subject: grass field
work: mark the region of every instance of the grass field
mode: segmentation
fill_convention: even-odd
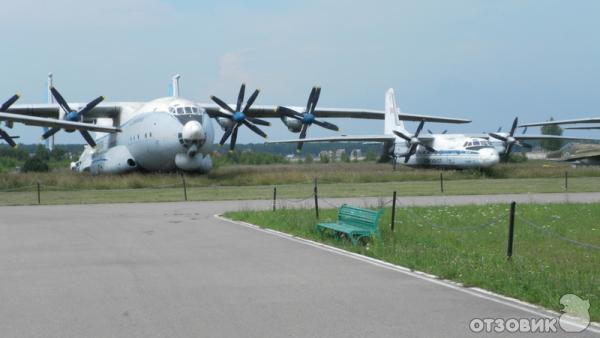
[[[441,192],[439,181],[410,181],[355,183],[319,183],[319,197],[389,197],[395,189],[400,196],[461,195],[519,193],[548,193],[565,191],[563,178],[526,178],[522,179],[498,179],[444,180],[444,193]],[[71,204],[180,201],[184,200],[183,187],[180,180],[178,183],[151,188],[104,188],[76,190],[62,187],[41,185],[41,204]],[[188,185],[187,190],[188,201],[219,200],[272,199],[273,185],[245,186],[212,186]],[[20,205],[37,204],[37,189],[35,185],[24,187],[0,190],[0,205]],[[277,194],[279,200],[309,197],[313,191],[313,183],[302,184],[285,184],[277,185]],[[600,177],[575,177],[569,179],[569,192],[593,192],[600,191]]]
[[[312,192],[314,178],[318,178],[320,197],[390,196],[395,189],[399,195],[440,195],[440,172],[444,177],[444,195],[469,194],[536,193],[565,192],[564,177],[566,171],[569,176],[568,192],[591,192],[600,191],[600,167],[573,168],[561,163],[530,162],[514,164],[502,164],[487,172],[471,171],[444,171],[403,168],[392,172],[390,164],[364,163],[346,163],[283,165],[237,166],[218,168],[208,175],[184,175],[188,188],[188,200],[271,199],[273,186],[277,186],[279,198],[291,199],[309,196]],[[176,201],[183,201],[182,177],[175,173],[152,174],[136,173],[124,175],[101,175],[95,176],[66,171],[48,173],[0,174],[0,205],[16,205],[37,204],[36,183],[41,183],[41,204],[104,203]]]
[[[399,166],[397,171],[392,171],[392,165],[384,163],[359,162],[355,163],[301,164],[259,165],[237,165],[216,168],[207,175],[186,174],[186,179],[191,186],[249,186],[311,183],[316,176],[321,183],[361,183],[384,182],[435,181],[439,179],[440,171],[432,169],[415,169]],[[45,186],[52,186],[65,190],[144,188],[181,184],[181,176],[175,173],[133,173],[122,175],[100,175],[94,176],[87,173],[76,173],[65,169],[46,173],[0,173],[0,190],[30,186],[39,182]],[[478,179],[556,178],[561,179],[567,171],[570,177],[600,177],[600,167],[582,167],[574,168],[565,163],[530,161],[523,163],[501,164],[483,172],[476,170],[447,170],[442,172],[446,181],[457,180]]]
[[[380,225],[383,240],[364,246],[353,247],[348,241],[337,241],[328,237],[321,239],[314,227],[316,221],[313,213],[305,210],[245,211],[226,213],[227,217],[286,232],[305,238],[321,241],[355,252],[463,283],[468,286],[477,286],[559,311],[561,307],[559,300],[562,295],[572,293],[590,301],[590,314],[593,321],[600,321],[600,223],[600,204],[566,204],[536,205],[518,205],[515,229],[514,256],[511,261],[506,260],[508,205],[469,206],[424,208],[420,207],[402,208],[397,209],[396,232],[389,231],[390,209],[386,209]],[[321,211],[321,219],[334,219],[337,211],[329,209]],[[596,247],[584,247],[585,243]],[[582,245],[568,240],[580,241]]]

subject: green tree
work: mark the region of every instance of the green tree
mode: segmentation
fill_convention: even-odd
[[[49,171],[49,167],[47,163],[41,159],[35,156],[25,161],[23,165],[22,170],[24,172],[47,172]]]
[[[56,161],[61,161],[66,159],[66,152],[63,148],[59,147],[55,147],[50,153],[50,158]]]
[[[556,140],[549,139],[551,140],[541,140],[540,145],[544,150],[549,151],[555,151],[560,149],[563,145],[563,140],[554,139]],[[559,136],[563,134],[563,129],[558,125],[550,124],[552,125],[545,125],[541,127],[541,133],[544,135],[555,135]],[[549,121],[555,121],[551,117]]]
[[[310,154],[306,154],[304,157],[304,163],[311,164],[309,163],[313,163],[313,156]]]
[[[347,163],[351,162],[350,161],[350,158],[348,154],[345,152],[341,154],[341,161]]]
[[[370,150],[366,152],[365,161],[373,162],[377,160],[377,155],[374,151]]]
[[[50,153],[47,148],[42,145],[37,145],[34,158],[35,157],[43,161],[48,161],[50,158]]]
[[[324,154],[320,154],[319,156],[321,164],[322,163],[329,163],[330,161],[330,159],[328,155]]]

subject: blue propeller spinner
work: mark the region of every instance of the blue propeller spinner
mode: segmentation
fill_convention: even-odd
[[[234,150],[237,139],[238,128],[242,125],[247,127],[257,134],[265,138],[268,136],[260,129],[256,125],[270,126],[269,122],[261,119],[249,117],[247,115],[252,105],[256,99],[260,91],[256,89],[246,103],[244,109],[241,108],[244,100],[245,88],[245,84],[242,84],[238,96],[238,98],[235,110],[222,100],[214,96],[209,97],[225,111],[220,111],[214,114],[217,116],[231,120],[233,123],[226,129],[224,134],[220,141],[220,145],[224,144],[231,135],[230,147],[230,151]]]
[[[335,131],[339,131],[339,128],[334,124],[322,121],[316,119],[315,111],[316,105],[319,99],[321,88],[315,85],[312,89],[307,102],[306,110],[301,114],[294,110],[286,107],[278,106],[276,111],[285,116],[298,120],[302,123],[302,127],[300,131],[299,141],[297,144],[297,152],[301,151],[303,144],[302,139],[306,138],[307,129],[310,125],[315,124],[327,129]]]

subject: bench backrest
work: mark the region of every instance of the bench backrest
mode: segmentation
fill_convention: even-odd
[[[382,213],[381,211],[377,211],[373,210],[357,208],[345,204],[340,207],[338,214],[338,221],[355,226],[361,227],[370,230],[378,230],[377,226]]]

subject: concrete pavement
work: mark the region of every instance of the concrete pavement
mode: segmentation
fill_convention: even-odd
[[[3,337],[261,337],[270,336],[315,337],[448,337],[485,336],[468,330],[472,318],[537,318],[539,311],[518,303],[465,292],[460,289],[387,268],[305,243],[214,218],[214,214],[227,210],[266,208],[271,206],[269,201],[221,201],[209,202],[0,207],[0,332]],[[462,197],[443,197],[445,203],[471,203],[483,200],[481,196]],[[572,200],[599,201],[600,194],[561,194]],[[428,204],[436,197],[422,198],[403,199],[404,204]],[[496,336],[537,336],[530,333],[522,334],[505,332]],[[356,199],[367,204],[381,200]],[[342,200],[332,199],[328,203],[339,204]],[[580,336],[595,336],[589,331]]]

